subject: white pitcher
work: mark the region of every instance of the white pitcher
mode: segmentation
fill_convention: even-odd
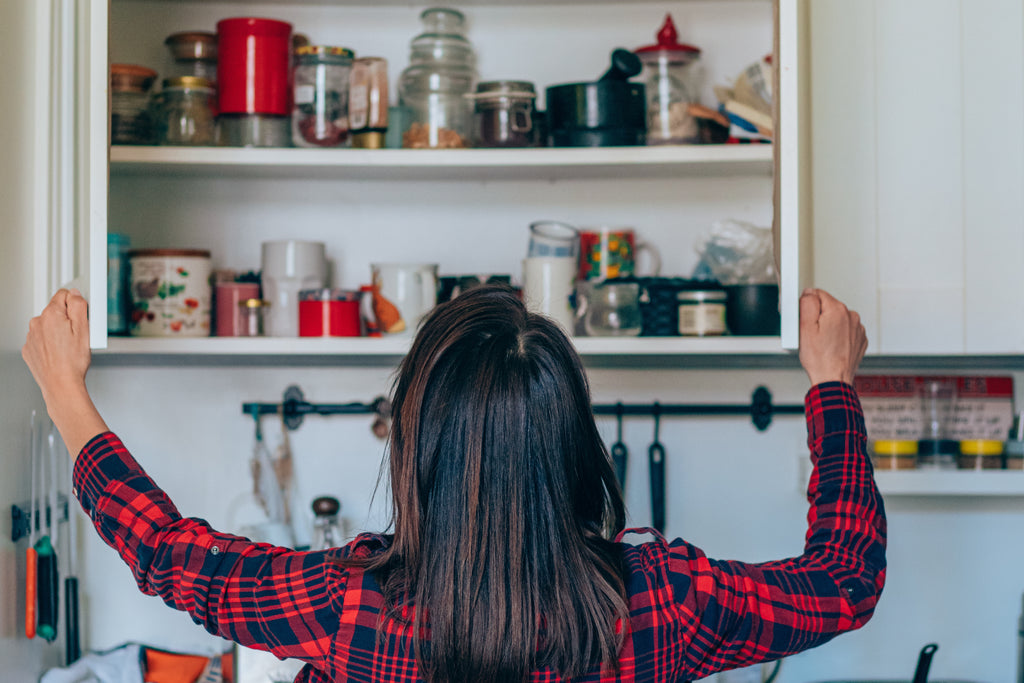
[[[438,264],[388,264],[371,264],[374,299],[374,312],[384,332],[393,335],[399,334],[412,336],[416,330],[420,322],[437,304],[438,278]]]

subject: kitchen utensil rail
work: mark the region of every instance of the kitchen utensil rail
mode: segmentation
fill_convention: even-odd
[[[591,407],[595,416],[625,416],[640,417],[701,416],[749,416],[754,426],[760,431],[766,431],[775,415],[804,415],[804,404],[773,404],[771,392],[766,387],[759,387],[753,392],[750,404],[664,404],[656,402],[648,404],[627,404],[623,403],[603,404],[596,404]]]
[[[384,397],[378,397],[369,403],[356,402],[341,404],[315,404],[306,401],[303,393],[299,387],[293,385],[286,389],[281,403],[244,403],[241,410],[244,414],[255,417],[262,415],[282,415],[284,423],[290,431],[299,428],[307,415],[331,416],[336,415],[376,415],[386,418],[390,417],[390,402]]]

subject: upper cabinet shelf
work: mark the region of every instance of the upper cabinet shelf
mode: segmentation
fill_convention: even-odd
[[[657,147],[433,150],[283,149],[200,147],[146,147],[116,146],[111,148],[111,170],[114,175],[159,175],[185,177],[237,177],[246,178],[307,177],[349,179],[512,180],[613,179],[627,175],[631,177],[661,177],[667,175],[770,176],[773,168],[771,145],[695,145]]]
[[[322,6],[326,5],[359,7],[364,6],[378,7],[382,6],[415,7],[427,7],[433,4],[425,0],[417,3],[410,0],[222,0],[222,4],[247,5],[265,5],[272,4],[278,6],[296,5],[301,6]],[[650,4],[650,0],[461,0],[455,5],[459,7],[545,5],[606,5]],[[169,4],[191,2],[197,0],[161,0]],[[152,0],[121,0],[128,2],[140,2]]]

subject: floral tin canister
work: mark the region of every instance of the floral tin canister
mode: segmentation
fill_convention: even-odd
[[[202,250],[176,249],[137,249],[129,252],[131,301],[130,334],[134,336],[155,337],[209,337],[211,316],[210,252]]]

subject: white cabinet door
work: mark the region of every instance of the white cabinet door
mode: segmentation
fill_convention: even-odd
[[[50,85],[39,89],[36,100],[35,157],[37,163],[34,181],[36,210],[40,219],[37,226],[36,253],[43,266],[35,284],[35,305],[38,310],[58,287],[77,287],[90,303],[90,333],[93,349],[106,347],[106,257],[108,162],[108,113],[107,0],[41,0],[36,6],[40,34],[35,41],[35,82]]]
[[[777,251],[780,269],[780,307],[782,318],[782,347],[795,350],[799,344],[799,299],[805,285],[811,283],[812,229],[810,102],[810,0],[776,0],[776,48],[778,76],[778,111],[779,129],[776,133],[776,164],[775,225],[777,233]]]

